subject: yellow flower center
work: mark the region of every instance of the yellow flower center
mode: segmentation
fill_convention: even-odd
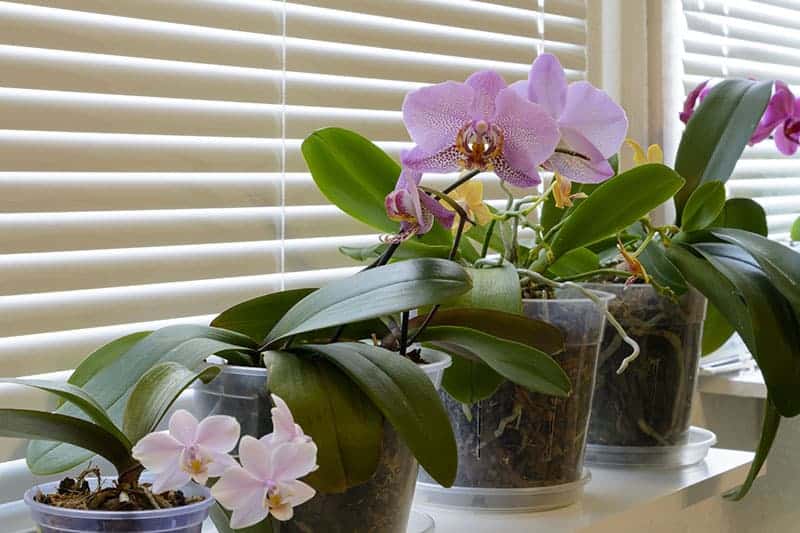
[[[492,170],[494,159],[502,155],[503,141],[503,134],[500,128],[483,120],[467,123],[459,132],[456,139],[456,148],[459,153],[459,165],[465,169]]]

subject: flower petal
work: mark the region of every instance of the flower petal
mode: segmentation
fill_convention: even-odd
[[[693,114],[697,103],[698,97],[705,96],[706,88],[710,80],[705,80],[694,88],[688,95],[684,103],[682,112],[680,112],[679,117],[683,123],[687,123]]]
[[[235,447],[240,435],[240,426],[237,420],[231,416],[219,415],[205,417],[198,425],[196,443],[205,448],[219,452],[226,453],[230,451]]]
[[[429,154],[435,153],[453,144],[460,129],[471,120],[470,111],[475,92],[473,88],[464,83],[450,81],[421,88],[407,94],[402,105],[403,119],[413,141]]]
[[[266,444],[253,437],[245,435],[241,440],[239,446],[240,461],[243,467],[255,477],[264,481],[274,479],[274,467],[272,463],[272,453],[275,448],[271,448]],[[289,444],[282,444],[277,447],[285,446]]]
[[[563,137],[566,142],[574,146],[571,136],[572,132],[580,132],[581,136],[595,146],[605,159],[618,152],[627,132],[628,122],[624,110],[603,91],[597,89],[587,82],[581,81],[570,85],[567,92],[567,100],[562,114],[558,122]]]
[[[152,485],[152,491],[157,494],[167,491],[181,489],[190,482],[191,478],[190,474],[183,470],[179,462],[175,462],[170,468],[158,474],[157,475]]]
[[[421,173],[423,172],[444,173],[460,170],[458,164],[460,155],[458,150],[453,143],[440,151],[431,153],[425,151],[420,146],[416,146],[410,150],[402,154],[401,158],[404,168]]]
[[[472,119],[477,120],[488,120],[495,114],[495,100],[497,95],[502,89],[506,88],[506,84],[503,78],[497,73],[493,71],[488,70],[476,72],[467,79],[465,83],[474,89],[474,99],[472,103],[471,110]]]
[[[236,505],[231,516],[230,525],[232,529],[241,529],[255,525],[259,523],[267,517],[269,513],[269,509],[266,503],[266,491],[260,494],[255,492],[240,495],[240,500]]]
[[[316,461],[317,457],[317,446],[312,442],[307,443],[294,443],[278,445],[272,452],[271,461],[273,473],[272,479],[276,481],[289,481],[298,479],[310,473],[318,468]]]
[[[270,507],[269,511],[274,518],[280,521],[287,521],[292,519],[294,515],[293,507],[289,503],[285,503],[278,506]]]
[[[537,167],[552,154],[559,140],[559,134],[557,124],[541,106],[525,100],[510,88],[499,92],[496,102],[497,109],[493,122],[503,130],[503,150],[502,155],[510,169],[494,168],[499,177],[501,172],[508,177],[507,181],[522,186],[528,186],[539,183]],[[516,172],[509,172],[512,168]],[[523,185],[520,182],[529,184]]]
[[[775,91],[769,102],[767,108],[750,140],[751,145],[757,143],[769,137],[778,125],[788,118],[792,116],[794,109],[794,97],[789,87],[783,81],[775,81]]]
[[[199,424],[196,418],[186,410],[180,409],[173,414],[169,422],[169,433],[176,439],[187,447],[195,444]]]
[[[167,432],[163,431],[149,434],[144,437],[133,447],[132,452],[133,457],[141,463],[148,470],[152,472],[162,472],[169,469],[174,464],[179,463],[184,446]]]
[[[587,160],[574,156],[556,152],[548,160],[545,166],[551,170],[560,174],[571,181],[582,183],[599,183],[611,178],[614,174],[613,169],[607,161],[603,159]]]
[[[228,469],[238,465],[234,459],[229,454],[208,449],[201,448],[201,453],[210,460],[207,464],[207,472],[210,477],[220,477]]]
[[[221,505],[228,509],[234,509],[242,506],[243,502],[250,500],[257,500],[262,508],[266,497],[268,488],[265,482],[258,479],[241,467],[235,466],[226,471],[211,489],[212,495]]]
[[[516,187],[525,188],[535,187],[541,183],[541,179],[538,173],[538,170],[534,168],[532,172],[528,174],[522,172],[512,167],[505,158],[501,156],[492,161],[493,169],[499,179]]]
[[[295,481],[284,482],[278,483],[278,488],[283,499],[293,507],[296,507],[308,501],[314,497],[316,493],[315,489],[303,482],[295,480]]]
[[[292,414],[288,406],[285,401],[275,394],[270,394],[275,406],[271,410],[273,427],[274,439],[278,441],[291,441],[296,435],[296,425]],[[398,187],[401,180],[409,179],[402,173],[398,180]]]
[[[552,118],[557,119],[561,116],[567,99],[567,83],[564,71],[558,59],[553,54],[541,54],[536,58],[531,67],[528,80],[527,96],[530,101],[539,104],[549,113]]]
[[[440,203],[426,193],[421,191],[420,192],[419,197],[422,207],[433,215],[435,219],[439,220],[441,224],[447,228],[450,228],[454,222],[455,214],[451,211],[447,209]],[[425,233],[430,230],[430,227],[420,232]]]
[[[788,119],[784,124],[780,125],[775,131],[774,136],[776,146],[781,153],[785,155],[794,155],[798,149],[798,143],[787,136],[785,132],[787,125],[790,121]]]

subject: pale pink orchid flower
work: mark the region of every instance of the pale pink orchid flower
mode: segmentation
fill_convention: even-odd
[[[261,441],[269,445],[275,446],[285,443],[307,443],[312,441],[310,436],[305,435],[300,425],[296,423],[288,406],[283,399],[273,393],[271,397],[275,406],[271,410],[273,428],[273,432],[261,438]]]
[[[146,469],[157,475],[151,489],[156,493],[180,489],[192,480],[203,486],[209,478],[219,477],[229,468],[236,465],[235,460],[228,454],[236,445],[240,435],[240,426],[234,417],[220,415],[210,416],[200,422],[186,410],[177,410],[170,419],[168,431],[157,432],[146,435],[133,447],[132,454]]]
[[[259,440],[249,436],[242,437],[239,447],[241,465],[228,468],[212,489],[212,495],[221,505],[232,511],[230,525],[234,530],[256,525],[270,515],[281,521],[290,520],[294,514],[293,508],[311,499],[315,494],[315,489],[298,479],[319,468],[316,463],[317,447],[313,442],[304,440],[303,436],[295,435],[291,441],[274,444],[281,438],[271,434]]]

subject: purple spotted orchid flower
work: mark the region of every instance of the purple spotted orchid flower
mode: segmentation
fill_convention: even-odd
[[[520,187],[533,187],[541,182],[537,169],[553,152],[558,141],[558,130],[554,121],[542,107],[526,100],[508,87],[500,75],[492,71],[481,71],[470,76],[464,83],[449,81],[422,88],[407,94],[402,107],[404,122],[416,146],[402,156],[403,167],[411,171],[443,173],[462,170],[494,171],[501,180]]]
[[[565,73],[558,59],[550,54],[542,54],[533,62],[528,79],[512,84],[511,88],[524,97],[544,108],[557,124],[562,149],[553,151],[543,166],[569,180],[584,183],[595,183],[603,181],[613,176],[613,171],[607,159],[618,152],[627,132],[628,122],[624,110],[605,93],[583,80],[567,84]]]
[[[407,170],[403,170],[392,193],[386,196],[385,203],[386,210],[390,219],[401,222],[401,236],[409,237],[415,235],[421,235],[428,232],[432,227],[435,219],[439,220],[445,227],[451,228],[455,214],[444,207],[437,201],[426,193],[419,190],[418,186],[422,177],[422,173]]]
[[[775,86],[775,91],[759,124],[751,139],[751,143],[760,142],[773,134],[776,146],[783,155],[794,155],[797,151],[800,144],[800,98],[795,98],[789,87],[783,81],[776,81]]]

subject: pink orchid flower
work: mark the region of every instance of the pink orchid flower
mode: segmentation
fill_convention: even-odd
[[[684,101],[683,108],[679,115],[680,120],[685,124],[686,124],[694,113],[697,103],[702,101],[707,95],[710,90],[708,86],[710,80],[705,80],[694,88],[687,96],[686,100]]]
[[[461,170],[494,171],[500,179],[518,187],[530,187],[540,184],[537,167],[552,154],[558,141],[558,132],[555,122],[542,107],[527,100],[508,87],[500,75],[492,71],[480,71],[470,76],[464,83],[449,81],[411,91],[405,98],[402,108],[404,122],[416,146],[402,156],[403,167],[416,172],[444,173]]]
[[[231,416],[210,416],[200,422],[186,410],[177,410],[170,419],[168,431],[156,432],[143,437],[134,447],[132,451],[134,457],[148,470],[156,474],[152,489],[155,493],[180,489],[192,480],[200,484],[205,484],[210,477],[219,477],[229,468],[237,463],[229,454],[239,440],[240,430],[239,423]]]
[[[422,177],[421,172],[403,170],[393,191],[386,196],[385,203],[386,210],[390,219],[401,223],[401,234],[406,236],[421,235],[428,232],[433,227],[434,219],[438,220],[446,227],[451,227],[454,219],[454,213],[448,210],[426,193],[419,190],[418,185]]]
[[[567,84],[565,72],[557,58],[551,54],[540,54],[532,64],[528,79],[511,84],[512,90],[543,108],[557,124],[561,149],[556,149],[543,165],[568,180],[583,183],[599,183],[613,176],[613,170],[607,160],[619,150],[627,132],[628,122],[624,110],[605,93],[584,80]]]
[[[275,446],[285,443],[294,443],[298,444],[307,443],[312,441],[311,437],[305,434],[300,425],[296,423],[288,406],[279,396],[272,394],[271,397],[275,406],[271,410],[273,428],[273,432],[261,438],[261,440],[268,445]]]
[[[296,434],[293,442],[286,442],[275,445],[279,438],[267,439],[263,436],[261,440],[245,435],[239,445],[240,460],[243,465],[229,468],[212,488],[212,495],[224,507],[233,511],[229,525],[234,529],[245,528],[259,523],[271,514],[275,518],[282,521],[290,520],[293,516],[293,508],[302,504],[311,499],[315,494],[315,489],[298,479],[319,468],[316,463],[317,448],[314,442],[299,440]]]
[[[795,98],[790,88],[783,81],[776,81],[774,93],[760,122],[751,140],[751,144],[762,141],[773,134],[776,146],[783,155],[794,155],[797,151],[800,144],[800,98]]]

